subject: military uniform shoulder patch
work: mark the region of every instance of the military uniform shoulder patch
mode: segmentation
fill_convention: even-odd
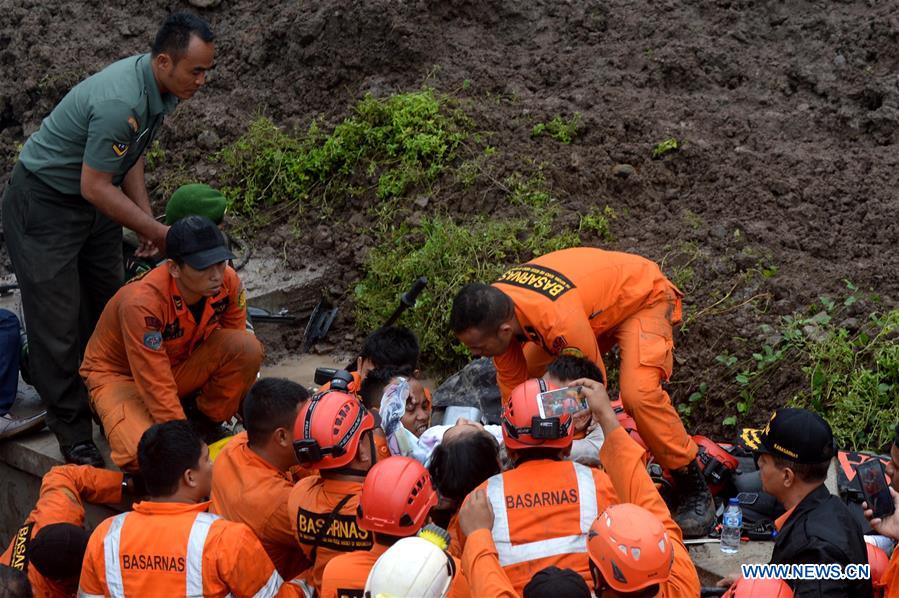
[[[560,355],[566,356],[570,356],[580,358],[585,358],[584,354],[581,350],[574,347],[566,347],[560,351]]]
[[[112,148],[117,157],[122,157],[127,153],[129,146],[128,144],[120,143],[113,143]]]
[[[146,327],[152,330],[162,330],[162,324],[160,320],[154,316],[146,316],[144,319]]]
[[[531,264],[525,264],[514,267],[505,272],[496,282],[502,284],[506,284],[534,291],[554,301],[576,286],[562,274],[548,268]]]
[[[143,337],[143,344],[148,348],[152,350],[159,350],[162,345],[163,339],[162,333],[160,331],[146,332]]]
[[[241,284],[241,288],[238,299],[238,308],[242,310],[247,307],[247,303],[246,292]]]

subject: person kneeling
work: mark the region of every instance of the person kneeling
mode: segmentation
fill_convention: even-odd
[[[187,418],[207,443],[225,436],[219,423],[231,418],[238,410],[241,401],[256,378],[264,354],[258,340],[246,328],[246,296],[238,276],[225,262],[234,257],[226,247],[224,237],[212,221],[202,216],[189,216],[173,224],[166,237],[167,262],[121,288],[106,306],[88,344],[81,370],[93,408],[100,417],[110,445],[112,461],[125,471],[137,469],[137,441],[152,424]]]

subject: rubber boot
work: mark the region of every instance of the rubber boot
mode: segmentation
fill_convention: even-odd
[[[707,536],[715,524],[716,518],[714,502],[705,478],[694,460],[686,467],[673,473],[678,500],[678,507],[674,515],[675,520],[682,530],[684,538],[698,538]]]

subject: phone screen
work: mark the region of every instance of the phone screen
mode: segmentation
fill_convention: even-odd
[[[888,487],[882,463],[877,459],[872,459],[861,464],[856,467],[856,474],[866,502],[873,511],[875,517],[882,518],[894,513],[894,503]]]
[[[581,387],[578,386],[574,387],[567,387],[541,393],[537,397],[541,418],[558,417],[565,413],[575,413],[587,409],[586,399],[580,396]]]

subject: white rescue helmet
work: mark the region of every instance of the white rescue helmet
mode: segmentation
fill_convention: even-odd
[[[452,557],[431,541],[415,536],[401,539],[380,556],[371,570],[365,585],[365,598],[402,598],[406,597],[429,598],[444,598],[448,592],[455,572],[455,566]]]

